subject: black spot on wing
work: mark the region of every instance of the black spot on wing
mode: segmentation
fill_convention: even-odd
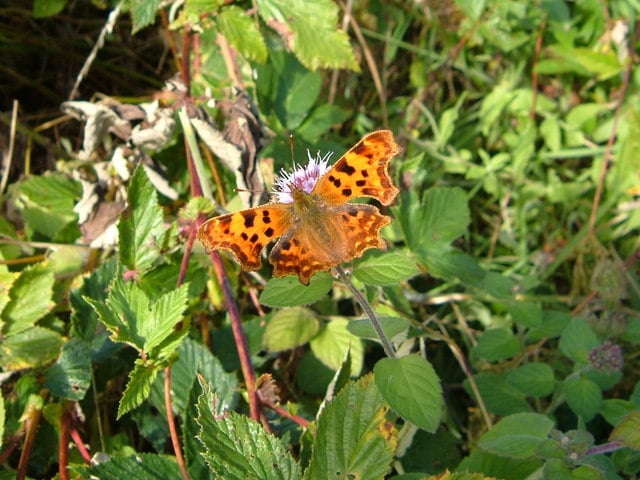
[[[244,223],[245,228],[251,228],[254,226],[254,222],[256,215],[257,214],[253,211],[247,211],[243,213]]]
[[[355,173],[356,169],[350,165],[345,161],[341,162],[339,162],[336,166],[336,170],[346,174],[350,176],[354,173]]]

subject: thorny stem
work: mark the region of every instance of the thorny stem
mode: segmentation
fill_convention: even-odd
[[[341,266],[335,266],[334,270],[342,281],[351,292],[363,310],[369,318],[376,333],[381,342],[383,348],[387,357],[392,358],[397,357],[391,343],[385,334],[371,306],[363,294],[355,287],[346,273]]]

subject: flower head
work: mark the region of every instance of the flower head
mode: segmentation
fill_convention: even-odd
[[[593,348],[589,354],[589,361],[592,367],[596,369],[596,370],[605,371],[610,374],[622,370],[623,364],[623,356],[621,347],[607,340],[600,345]]]
[[[310,194],[319,179],[330,169],[328,163],[333,151],[322,156],[319,151],[314,159],[309,151],[307,151],[309,161],[306,166],[294,165],[293,171],[288,172],[283,169],[280,172],[279,177],[275,179],[273,190],[273,196],[275,200],[281,203],[293,203],[292,190],[300,190]]]

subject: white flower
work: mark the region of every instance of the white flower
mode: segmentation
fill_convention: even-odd
[[[282,169],[279,175],[275,180],[272,195],[277,202],[284,203],[293,203],[292,191],[297,189],[309,194],[313,190],[317,182],[329,169],[328,161],[334,152],[330,152],[323,156],[318,151],[315,158],[311,156],[311,153],[307,150],[309,162],[306,166],[294,165],[293,172],[288,172]]]

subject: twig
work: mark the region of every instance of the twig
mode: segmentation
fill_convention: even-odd
[[[96,57],[98,52],[104,45],[107,34],[111,33],[124,3],[124,0],[120,0],[114,9],[110,13],[106,23],[99,35],[94,46],[77,76],[75,83],[69,95],[69,100],[73,100],[77,95],[80,84],[88,73],[90,68]]]
[[[384,333],[380,323],[365,296],[355,287],[346,273],[341,266],[335,266],[334,270],[342,281],[351,292],[358,303],[369,318],[386,354],[390,358],[396,358],[395,352],[391,343]]]
[[[4,172],[0,181],[0,196],[4,193],[8,180],[10,172],[15,144],[16,129],[18,109],[18,101],[14,99],[13,104],[9,140],[9,146],[6,152],[6,156],[3,160],[4,168]]]
[[[631,57],[628,56],[623,76],[621,89],[618,93],[619,97],[612,124],[611,131],[603,157],[603,160],[597,185],[592,204],[591,212],[589,220],[589,234],[595,235],[595,227],[597,215],[604,186],[606,174],[608,170],[609,163],[612,158],[612,151],[615,140],[617,136],[616,134],[620,117],[623,109],[627,91],[629,86],[630,75],[633,64]]]
[[[386,95],[382,80],[372,53],[368,46],[359,26],[352,15],[348,15],[348,20],[361,47],[379,98],[382,117],[382,122],[384,127],[388,127],[388,117]],[[343,11],[347,11],[345,5],[340,1],[338,2]]]

